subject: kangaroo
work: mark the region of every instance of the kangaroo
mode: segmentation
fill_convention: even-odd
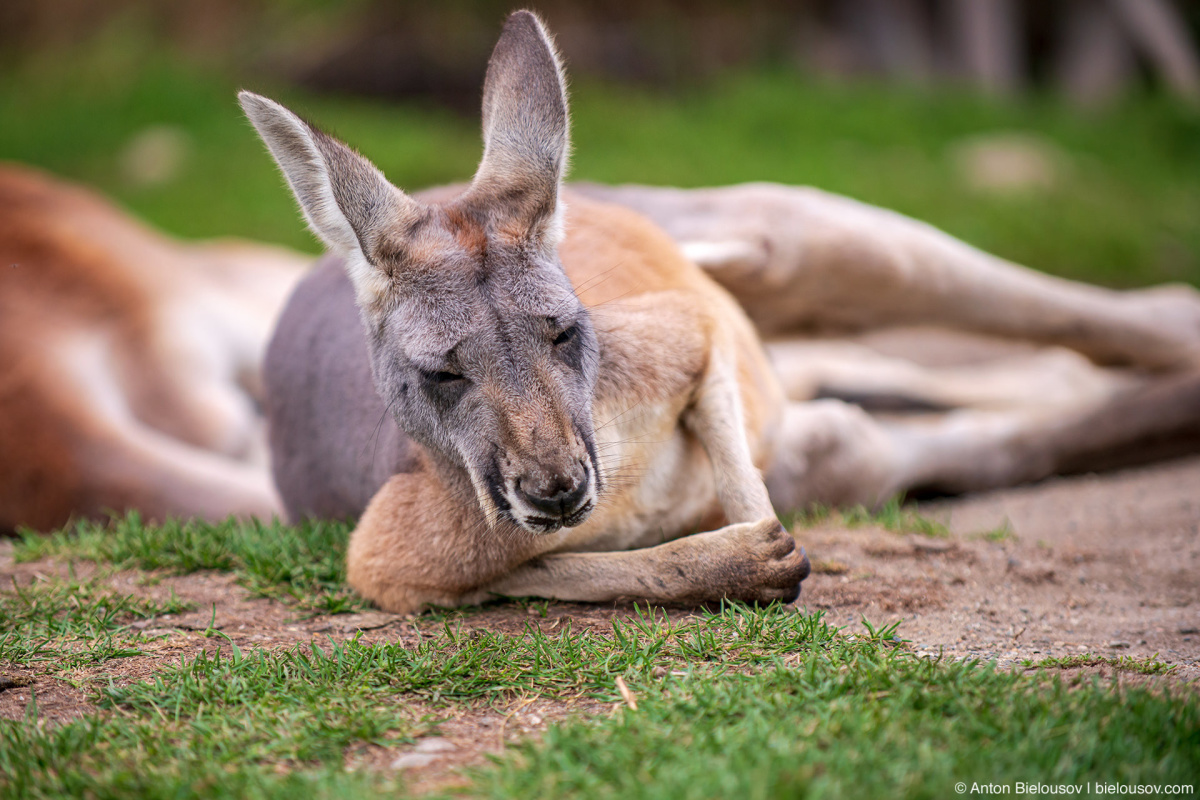
[[[185,243],[154,232],[96,194],[16,164],[0,166],[0,533],[137,509],[146,517],[358,516],[389,483],[355,540],[355,583],[400,597],[397,608],[426,596],[445,603],[493,592],[672,598],[779,595],[804,569],[772,527],[754,467],[763,467],[771,507],[788,510],[810,503],[875,503],[911,487],[966,491],[1196,450],[1200,426],[1200,298],[1190,286],[1119,292],[1054,279],[987,255],[917,221],[813,189],[764,184],[688,190],[654,187],[561,186],[568,127],[558,62],[540,24],[519,15],[496,57],[485,109],[486,156],[474,184],[403,196],[358,156],[266,101],[246,98],[273,130],[312,219],[334,252],[301,281],[309,259],[274,247],[235,242]],[[727,523],[737,530],[664,543],[683,533]],[[275,487],[267,463],[262,408],[268,412]]]
[[[1128,296],[1045,278],[989,257],[914,221],[837,198],[770,185],[694,191],[589,187],[574,190],[562,184],[569,147],[567,99],[560,60],[545,27],[533,13],[511,14],[489,61],[483,99],[484,154],[471,184],[409,196],[389,183],[366,159],[270,99],[243,91],[240,103],[281,169],[309,225],[332,251],[296,290],[280,320],[264,366],[275,480],[290,516],[360,516],[348,549],[348,580],[360,594],[392,612],[474,603],[500,594],[601,602],[623,599],[688,604],[719,600],[791,601],[810,570],[807,555],[779,525],[775,510],[811,502],[877,502],[908,486],[975,488],[1040,477],[1092,451],[1198,426],[1200,303],[1173,295]],[[863,346],[797,340],[802,330],[869,328],[873,314],[885,325],[921,320],[1076,347],[1099,359],[1166,371],[1165,384],[1132,372],[1098,368],[1073,351],[1053,350],[996,370],[928,369],[878,355],[867,357]],[[836,395],[901,393],[950,413],[915,421],[879,419]],[[770,344],[774,369],[747,310],[764,332],[794,337]],[[1009,316],[989,305],[990,295],[1015,303]]]
[[[385,442],[388,463],[402,466],[372,498],[351,537],[347,580],[364,596],[392,612],[476,602],[493,595],[535,595],[587,602],[631,598],[686,604],[730,598],[752,601],[793,600],[809,570],[808,559],[777,519],[760,472],[785,402],[753,327],[736,302],[685,257],[666,234],[632,211],[570,195],[561,186],[568,153],[567,98],[559,59],[543,24],[524,10],[509,17],[489,63],[483,98],[484,155],[471,185],[448,203],[426,203],[402,193],[364,158],[268,99],[243,91],[241,105],[278,163],[311,228],[338,254],[368,340],[369,370],[378,397],[403,430]],[[315,427],[340,427],[337,408],[348,409],[346,424],[368,424],[357,433],[327,433],[365,445],[379,419],[350,407],[374,394],[363,379],[327,385],[350,371],[351,352],[332,349],[351,337],[328,304],[296,299],[286,311],[266,363],[272,447],[285,474]],[[329,266],[313,288],[333,300],[341,273]],[[343,465],[318,457],[298,467],[334,475]],[[678,538],[719,518],[723,527]],[[337,365],[329,375],[317,377],[323,364]],[[284,354],[281,341],[302,349]],[[309,396],[291,389],[308,382]],[[306,427],[296,418],[321,417]]]
[[[279,248],[240,242],[182,243],[151,230],[94,193],[17,165],[0,165],[0,533],[25,526],[43,530],[62,526],[75,517],[102,517],[108,512],[138,509],[149,518],[251,516],[269,517],[283,511],[267,465],[261,417],[259,367],[278,311],[310,261]]]

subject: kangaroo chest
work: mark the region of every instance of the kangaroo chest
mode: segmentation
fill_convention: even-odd
[[[699,441],[680,424],[682,401],[674,399],[627,407],[618,403],[599,403],[595,410],[596,442],[604,483],[596,511],[581,527],[563,530],[549,538],[547,551],[614,551],[652,546],[696,531],[718,508],[712,466]]]

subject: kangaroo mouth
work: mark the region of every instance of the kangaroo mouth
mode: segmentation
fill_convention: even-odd
[[[522,527],[534,533],[544,534],[553,533],[563,528],[575,527],[583,523],[591,514],[595,507],[595,501],[589,497],[582,505],[575,510],[556,518],[547,516],[535,515],[525,516],[520,519],[513,518]]]
[[[561,529],[575,527],[583,523],[595,509],[598,495],[598,482],[594,466],[585,459],[580,459],[579,466],[583,469],[574,483],[557,484],[551,492],[532,490],[522,475],[507,479],[504,492],[508,514],[518,526],[531,533],[542,535],[556,532]]]
[[[597,507],[601,481],[594,460],[588,456],[579,460],[582,469],[581,479],[574,483],[551,488],[550,492],[537,482],[531,487],[523,475],[506,475],[500,466],[500,458],[494,457],[475,483],[483,509],[492,523],[507,522],[535,535],[552,534],[562,529],[575,527],[585,522]]]

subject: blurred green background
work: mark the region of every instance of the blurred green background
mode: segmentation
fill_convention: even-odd
[[[620,2],[603,25],[559,2],[545,11],[552,29],[562,17],[560,42],[572,74],[573,179],[696,186],[762,180],[817,186],[924,219],[984,249],[1046,271],[1121,287],[1180,280],[1200,285],[1200,111],[1143,67],[1101,101],[1080,102],[1047,77],[1053,48],[1029,43],[1015,85],[994,86],[950,69],[923,74],[884,69],[832,68],[803,54],[820,51],[820,40],[780,36],[783,26],[803,23],[787,3],[747,4],[740,13],[712,3],[707,23],[695,23],[694,11],[651,3],[651,13]],[[235,91],[243,86],[274,96],[357,147],[404,189],[469,178],[480,152],[476,101],[487,52],[509,5],[457,2],[416,10],[397,4],[279,0],[254,4],[29,2],[0,13],[0,159],[29,163],[98,188],[155,225],[185,237],[236,235],[317,251],[268,157],[236,106]],[[581,31],[626,31],[626,48],[609,58]],[[727,36],[712,20],[743,20]]]

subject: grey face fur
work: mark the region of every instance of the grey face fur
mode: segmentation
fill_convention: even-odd
[[[313,128],[279,104],[245,91],[239,95],[243,107],[280,166],[312,229],[334,250],[343,255],[365,325],[376,387],[400,426],[448,469],[465,472],[479,504],[492,524],[511,520],[530,532],[543,533],[580,524],[594,508],[600,485],[590,407],[599,363],[596,335],[559,262],[556,249],[562,234],[560,187],[568,149],[566,96],[559,62],[543,25],[528,11],[510,16],[489,64],[483,100],[484,156],[471,187],[455,201],[441,206],[423,205],[392,186],[375,167],[345,145]]]

